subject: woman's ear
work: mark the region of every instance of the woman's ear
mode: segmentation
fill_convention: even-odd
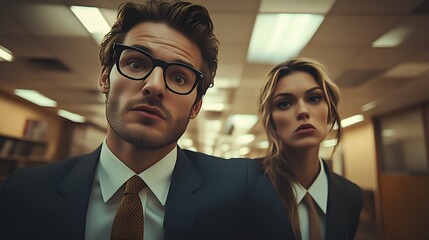
[[[100,91],[104,94],[108,94],[109,93],[110,85],[109,74],[108,67],[107,69],[104,65],[101,70],[101,73],[99,79],[99,87]]]

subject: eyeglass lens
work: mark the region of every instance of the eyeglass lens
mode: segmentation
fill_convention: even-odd
[[[158,65],[162,67],[164,71],[164,77],[167,87],[176,92],[181,93],[187,93],[193,89],[196,79],[196,73],[186,66],[174,63],[170,63],[165,66],[163,63],[153,59],[149,56],[141,52],[131,49],[126,49],[122,51],[119,61],[119,68],[122,73],[123,74],[133,79],[145,79],[150,74],[154,67],[155,62],[159,63],[155,65]]]

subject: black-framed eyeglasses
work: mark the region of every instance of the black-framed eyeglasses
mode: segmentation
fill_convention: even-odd
[[[160,66],[163,70],[164,81],[167,89],[177,94],[184,95],[190,94],[200,81],[204,78],[204,74],[188,65],[180,62],[166,62],[155,58],[143,50],[136,47],[115,43],[114,43],[113,48],[115,52],[116,63],[117,69],[121,75],[132,80],[144,80],[151,74],[155,67]]]

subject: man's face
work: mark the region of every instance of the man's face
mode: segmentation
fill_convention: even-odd
[[[201,101],[195,102],[197,91],[196,87],[189,95],[179,95],[168,90],[165,85],[163,77],[163,69],[157,66],[145,80],[131,80],[121,75],[114,65],[110,73],[104,70],[100,79],[100,89],[107,96],[106,113],[109,129],[108,135],[119,140],[124,140],[138,147],[146,149],[157,149],[174,145],[186,129],[189,120],[196,117],[201,107]],[[197,45],[191,41],[182,34],[162,23],[145,22],[137,25],[128,32],[122,44],[141,48],[156,58],[168,62],[183,62],[201,71],[202,65],[201,53]]]

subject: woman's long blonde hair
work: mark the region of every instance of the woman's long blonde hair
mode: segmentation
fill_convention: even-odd
[[[261,90],[259,101],[259,112],[262,118],[262,122],[267,134],[269,145],[267,150],[267,154],[263,161],[265,172],[270,178],[275,188],[279,195],[292,223],[293,228],[297,239],[301,238],[299,227],[296,199],[293,190],[293,185],[294,177],[288,162],[286,160],[282,142],[276,132],[276,128],[271,115],[273,106],[272,101],[274,91],[280,79],[285,76],[293,72],[299,71],[308,73],[313,77],[321,88],[326,102],[328,106],[328,115],[327,124],[331,124],[331,130],[336,124],[338,127],[336,134],[337,144],[340,140],[341,132],[341,123],[337,108],[339,101],[339,90],[335,83],[329,78],[328,74],[323,65],[312,59],[300,58],[294,58],[294,59],[281,63],[274,67],[269,73],[266,81]],[[337,145],[333,148],[335,152]]]

